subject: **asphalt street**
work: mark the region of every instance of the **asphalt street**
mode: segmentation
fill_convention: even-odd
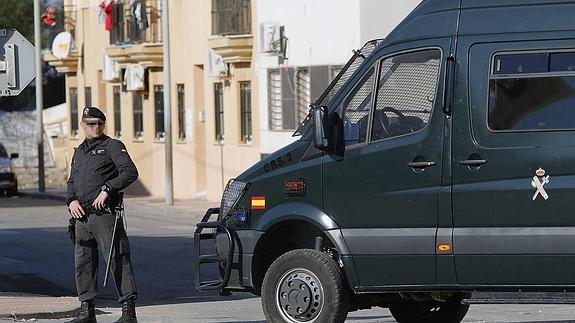
[[[192,255],[195,224],[202,215],[201,210],[170,209],[127,201],[126,214],[136,278],[139,290],[138,315],[140,322],[265,322],[259,298],[240,294],[229,297],[222,297],[215,293],[200,293],[193,287],[193,270]],[[0,292],[22,293],[59,296],[75,296],[73,265],[73,247],[66,234],[67,212],[61,201],[24,198],[2,198],[0,200]],[[575,306],[561,305],[474,305],[463,322],[575,322]],[[101,289],[97,305],[99,322],[113,322],[121,312],[113,286]],[[348,322],[394,322],[388,310],[379,308],[349,313]],[[63,320],[38,320],[34,322],[60,322]],[[101,264],[101,281],[105,267]]]

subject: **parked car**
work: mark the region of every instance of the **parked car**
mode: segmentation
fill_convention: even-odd
[[[13,153],[9,155],[3,145],[0,142],[0,193],[4,193],[8,196],[14,196],[18,194],[18,184],[17,177],[13,170],[12,160],[19,157],[18,153]]]
[[[219,208],[208,210],[196,232],[196,282],[200,290],[247,291],[261,296],[265,317],[271,322],[343,322],[348,312],[373,306],[387,307],[398,322],[460,322],[472,303],[573,303],[575,287],[575,46],[575,0],[425,0],[384,40],[369,42],[357,52],[312,107],[308,117],[296,132],[302,138],[264,159],[228,183]],[[214,282],[200,279],[202,265],[218,263],[220,278]],[[199,242],[215,244],[215,253],[206,254]],[[217,222],[208,220],[217,214]]]

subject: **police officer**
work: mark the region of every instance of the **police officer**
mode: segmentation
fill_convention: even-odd
[[[75,230],[75,272],[77,291],[82,306],[78,316],[70,322],[77,323],[96,322],[94,300],[97,294],[98,274],[98,245],[106,258],[109,253],[115,220],[112,210],[118,202],[118,193],[137,179],[138,172],[123,143],[104,135],[106,117],[102,111],[95,107],[86,107],[83,112],[81,125],[86,136],[85,140],[76,148],[73,156],[70,176],[67,182],[67,203],[71,216],[76,219]],[[122,307],[122,315],[117,322],[137,322],[134,301],[138,298],[130,258],[130,248],[127,236],[122,224],[120,222],[117,227],[111,270]]]

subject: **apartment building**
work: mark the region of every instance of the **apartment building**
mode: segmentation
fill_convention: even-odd
[[[140,172],[140,179],[130,187],[129,193],[163,197],[165,187],[164,114],[167,108],[171,109],[172,120],[174,188],[174,198],[203,198],[219,200],[226,181],[259,160],[259,122],[258,95],[258,86],[253,62],[256,54],[253,50],[255,23],[254,0],[201,0],[197,1],[169,0],[169,13],[172,107],[164,107],[164,82],[162,24],[162,0],[65,0],[63,6],[65,29],[73,36],[67,51],[66,45],[57,41],[56,46],[64,49],[43,52],[44,60],[66,75],[66,96],[69,133],[67,159],[71,159],[73,149],[84,140],[80,125],[82,107],[98,106],[107,114],[107,135],[123,140]]]
[[[291,136],[299,124],[306,117],[309,107],[323,92],[352,54],[352,49],[359,49],[367,41],[378,38],[383,38],[412,10],[419,4],[421,0],[390,1],[374,0],[292,0],[290,1],[257,1],[257,10],[258,40],[256,71],[260,86],[258,100],[260,108],[261,154],[265,156],[297,139]]]

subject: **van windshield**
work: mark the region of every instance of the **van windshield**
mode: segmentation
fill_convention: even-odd
[[[328,107],[339,91],[347,82],[355,72],[379,45],[384,39],[376,39],[368,42],[359,50],[355,50],[353,55],[315,103],[310,106],[324,106]],[[306,118],[302,122],[293,134],[293,137],[303,135],[309,131],[311,115],[310,116],[311,108]]]

